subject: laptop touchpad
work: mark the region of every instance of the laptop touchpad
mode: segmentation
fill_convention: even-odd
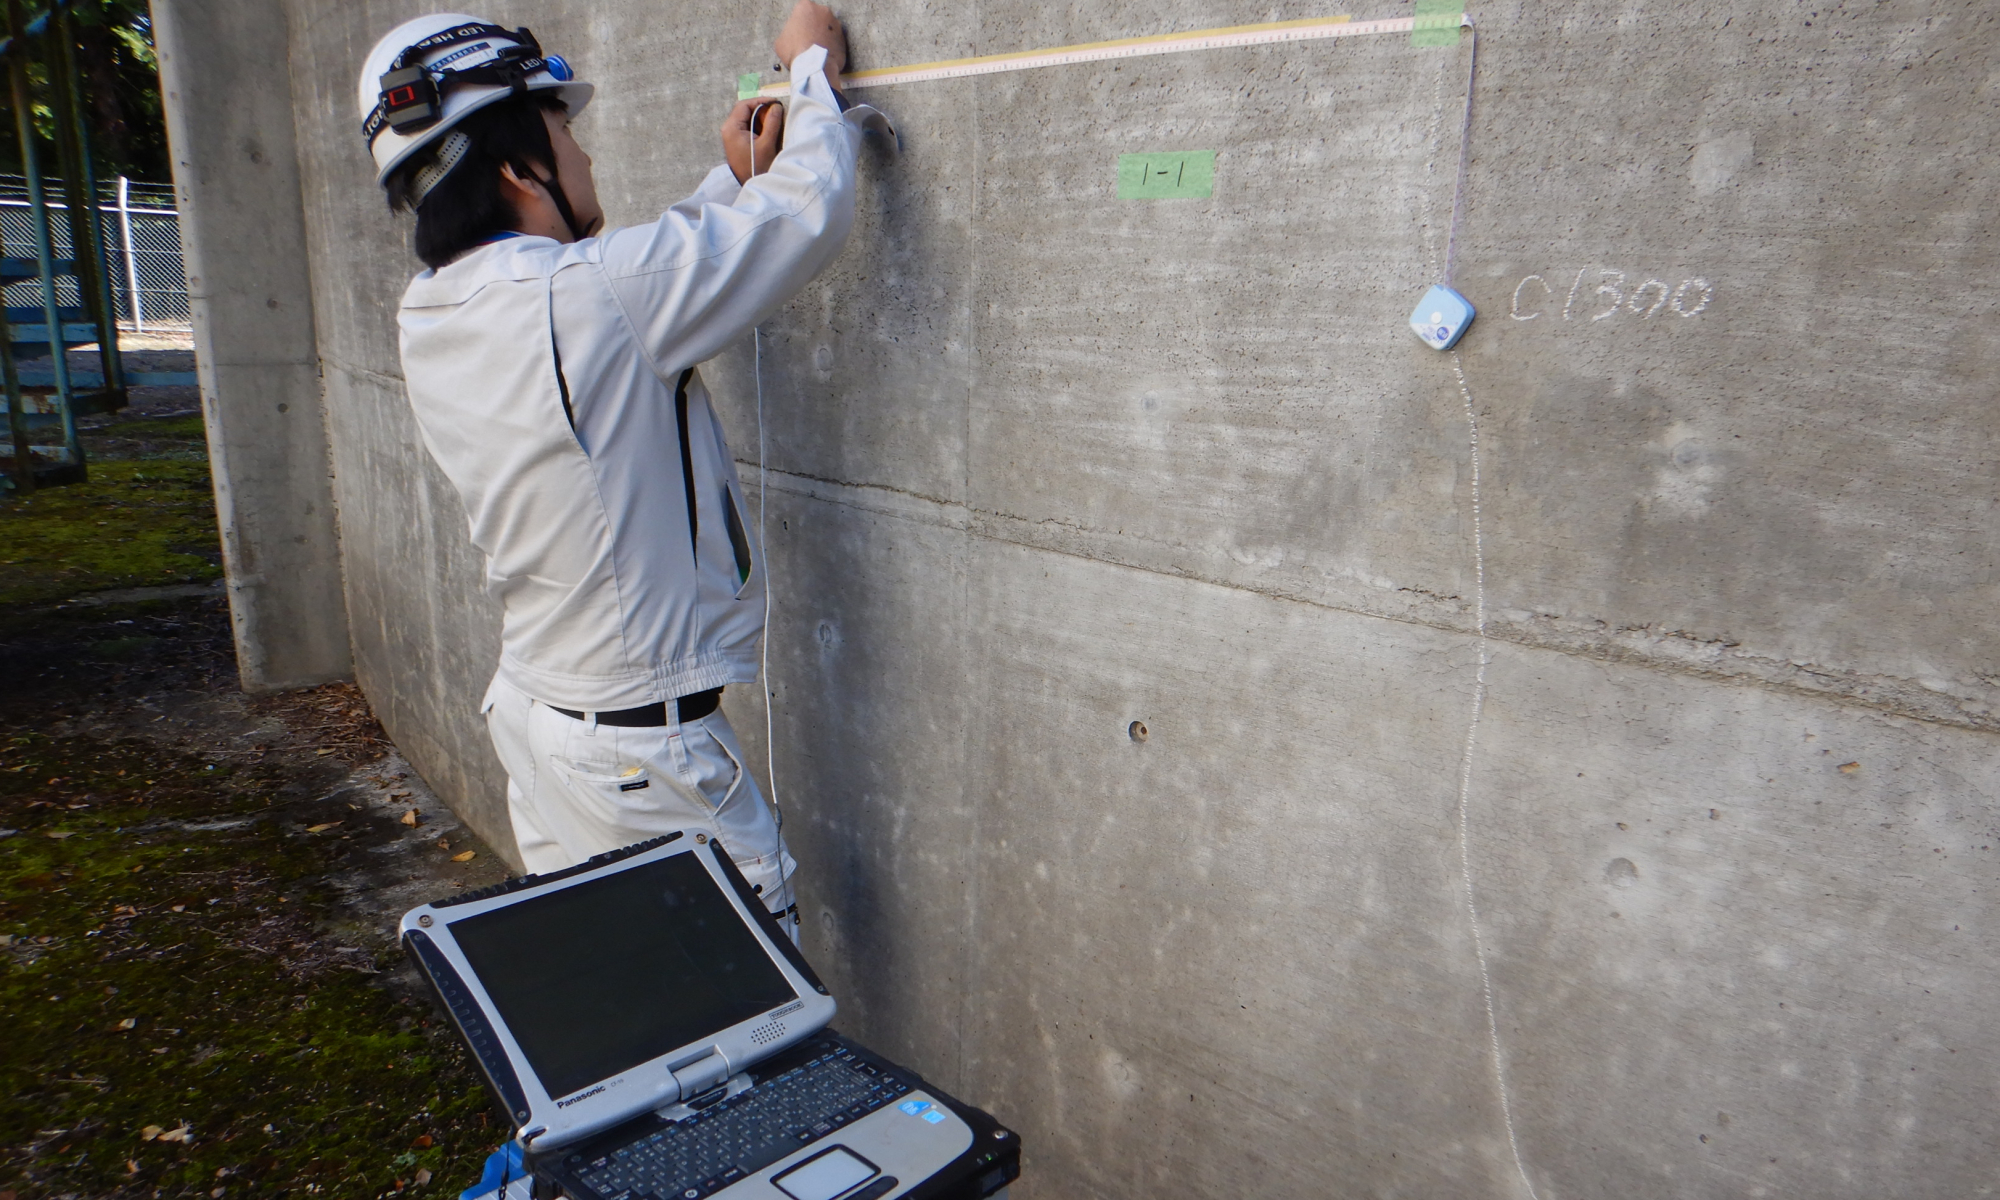
[[[771,1182],[795,1200],[833,1200],[877,1173],[876,1167],[842,1147],[836,1146],[774,1177]]]

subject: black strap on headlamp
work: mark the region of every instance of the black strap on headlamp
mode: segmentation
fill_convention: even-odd
[[[526,79],[549,65],[538,42],[527,28],[512,30],[486,23],[469,23],[436,33],[402,50],[379,79],[380,97],[361,127],[364,138],[371,144],[385,127],[407,137],[433,127],[441,117],[444,94],[453,87],[468,84],[505,86],[518,94],[526,91]],[[492,38],[503,38],[514,44],[500,48],[495,59],[467,69],[449,70],[450,56],[428,69],[422,59],[431,52],[449,46]]]

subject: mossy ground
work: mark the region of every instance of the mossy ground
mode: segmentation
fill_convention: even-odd
[[[90,477],[87,483],[45,490],[0,503],[0,610],[62,600],[101,589],[202,581],[218,578],[220,569],[210,478],[203,449],[203,432],[199,415],[127,421],[107,426],[86,439]]]
[[[0,955],[0,1198],[450,1195],[469,1184],[500,1135],[471,1066],[424,1001],[394,980],[395,952],[374,916],[356,918],[351,882],[411,832],[356,782],[386,750],[356,691],[340,686],[256,702],[234,692],[226,610],[218,599],[199,597],[91,607],[34,604],[97,588],[200,579],[213,572],[215,540],[197,424],[135,430],[149,457],[120,459],[100,448],[91,483],[0,505],[0,685]],[[449,862],[424,833],[423,853]],[[115,450],[117,425],[97,437]]]

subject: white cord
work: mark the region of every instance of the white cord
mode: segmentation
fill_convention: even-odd
[[[1463,403],[1469,435],[1471,499],[1475,576],[1475,621],[1478,640],[1478,659],[1472,705],[1462,757],[1458,795],[1458,828],[1462,879],[1478,965],[1489,1034],[1490,1049],[1506,1134],[1514,1162],[1531,1200],[1539,1200],[1522,1157],[1512,1116],[1498,1027],[1495,999],[1470,866],[1469,800],[1476,739],[1487,689],[1487,671],[1491,660],[1487,634],[1479,437],[1475,409],[1456,349],[1450,352]]]
[[[1459,145],[1459,153],[1453,201],[1441,282],[1450,287],[1455,261],[1455,251],[1464,196],[1469,153],[1469,136],[1472,113],[1477,54],[1477,30],[1469,14],[1461,15],[1461,20],[1471,34],[1468,62],[1468,69]]]
[[[768,463],[761,367],[761,330],[753,324],[753,374],[755,379],[759,482],[758,549],[763,555],[764,586],[763,627],[760,642],[760,684],[765,695],[767,778],[770,788],[769,798],[778,835],[777,855],[780,872],[777,895],[787,906],[778,913],[782,924],[790,919],[790,910],[796,906],[796,900],[787,901],[788,872],[783,831],[784,818],[775,769],[774,713],[775,690],[772,686],[769,669],[769,634],[773,593],[767,537],[768,481]],[[756,157],[757,115],[770,106],[759,106],[750,113],[750,180],[756,176]],[[793,921],[788,934],[797,940],[797,922]]]
[[[766,725],[767,775],[771,791],[770,800],[779,836],[778,855],[780,874],[778,893],[781,900],[785,899],[788,874],[782,829],[784,820],[775,771],[774,713],[775,690],[772,685],[769,670],[769,631],[773,592],[767,536],[768,466],[761,369],[761,330],[753,326],[753,369],[756,385],[756,408],[758,435],[759,496],[758,543],[764,558],[764,603],[760,674],[765,697]],[[754,171],[754,141],[752,162]]]

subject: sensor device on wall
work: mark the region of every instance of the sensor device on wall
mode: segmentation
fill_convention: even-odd
[[[1440,284],[1429,289],[1412,313],[1410,320],[1410,328],[1427,345],[1438,350],[1448,349],[1456,344],[1477,314],[1471,303],[1453,289]]]

